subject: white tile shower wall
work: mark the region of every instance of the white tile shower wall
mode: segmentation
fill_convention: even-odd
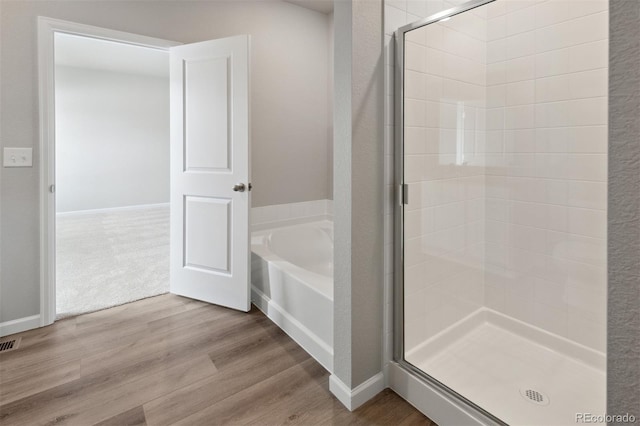
[[[384,322],[384,349],[383,363],[387,364],[393,358],[393,272],[393,234],[394,224],[393,215],[395,199],[394,190],[394,117],[394,58],[393,35],[397,29],[409,23],[423,18],[444,9],[444,2],[440,0],[384,0],[384,26],[385,32],[384,43],[385,65],[384,69],[385,77],[385,90],[386,96],[384,112],[385,118],[385,210],[384,227],[385,255],[384,268],[385,278],[384,283],[385,287]]]
[[[333,200],[319,200],[304,202],[274,205],[251,208],[251,220],[252,226],[259,226],[315,217],[327,217],[331,218],[333,215]]]
[[[445,22],[436,23],[407,33],[405,61],[405,182],[409,187],[409,202],[405,209],[404,291],[405,297],[405,348],[409,350],[484,306],[484,251],[485,247],[484,186],[484,163],[486,108],[485,98],[486,78],[486,18],[472,11]]]
[[[406,123],[411,126],[406,132],[406,176],[410,186],[410,204],[406,211],[407,228],[414,231],[408,236],[405,254],[407,258],[405,297],[405,340],[407,350],[482,306],[484,296],[482,266],[484,246],[484,175],[481,158],[478,154],[484,145],[485,104],[484,91],[486,76],[485,55],[486,19],[481,9],[456,20],[430,27],[428,31],[413,32],[407,45],[406,102]],[[393,257],[393,67],[392,33],[399,27],[462,3],[437,0],[410,1],[388,1],[385,6],[386,101],[386,194],[385,237],[387,302],[385,306],[385,333],[388,360],[391,356]],[[457,146],[464,146],[459,155]]]
[[[487,7],[488,16],[487,139],[486,198],[486,249],[485,302],[489,307],[594,349],[604,351],[606,339],[606,228],[608,5],[607,0],[555,0],[522,2],[499,0]]]
[[[486,134],[484,143],[485,161],[485,261],[488,268],[483,298],[486,305],[598,350],[604,350],[606,291],[605,254],[606,186],[607,2],[603,0],[566,1],[560,0],[538,1],[499,0],[490,6],[474,10],[475,15],[489,20],[486,29]],[[387,98],[385,106],[386,201],[385,218],[385,280],[386,292],[385,317],[385,361],[392,359],[393,208],[394,204],[393,169],[393,57],[392,34],[399,27],[455,5],[441,0],[411,1],[395,0],[385,2],[385,79]],[[424,81],[414,81],[416,98],[429,97],[443,89],[426,76]],[[412,65],[420,70],[433,71],[433,61]],[[440,295],[435,304],[440,306],[449,301]],[[450,65],[457,65],[450,60],[447,72],[457,72]],[[425,307],[435,303],[423,299]]]

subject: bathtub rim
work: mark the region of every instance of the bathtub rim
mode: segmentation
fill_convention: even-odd
[[[326,298],[333,303],[334,287],[334,278],[307,270],[282,258],[273,252],[268,246],[266,240],[271,233],[279,229],[312,225],[315,224],[321,224],[333,226],[333,222],[327,219],[313,220],[295,224],[283,225],[252,232],[251,243],[251,251],[269,264],[269,267],[273,267],[284,273],[289,273],[296,279],[321,296]]]

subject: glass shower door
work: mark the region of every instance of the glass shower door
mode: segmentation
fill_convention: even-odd
[[[605,413],[606,307],[606,237],[608,2],[603,0],[549,1],[498,0],[491,2],[473,2],[397,31],[398,91],[402,202],[397,211],[402,244],[397,247],[399,298],[403,337],[396,350],[400,359],[497,418],[509,424],[574,424],[578,413]]]

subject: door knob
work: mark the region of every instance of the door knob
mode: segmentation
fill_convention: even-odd
[[[246,188],[245,184],[243,183],[238,183],[233,186],[233,191],[240,192],[244,192]]]

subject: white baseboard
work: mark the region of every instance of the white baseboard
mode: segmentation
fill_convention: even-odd
[[[77,216],[90,214],[94,214],[114,212],[125,211],[144,210],[164,207],[168,208],[170,205],[170,203],[158,203],[154,204],[150,204],[136,205],[116,207],[108,208],[96,209],[84,210],[61,212],[56,212],[56,216]]]
[[[351,411],[356,409],[371,399],[385,388],[385,381],[383,373],[379,372],[374,376],[370,378],[352,390],[346,385],[334,374],[330,375],[329,384],[330,390],[333,394],[345,407]]]
[[[2,337],[18,333],[36,328],[41,327],[40,314],[31,316],[17,319],[0,323],[0,337]]]
[[[325,343],[306,327],[275,303],[267,296],[259,290],[252,286],[252,302],[259,309],[307,352],[326,369],[331,373],[333,370],[333,349]]]

